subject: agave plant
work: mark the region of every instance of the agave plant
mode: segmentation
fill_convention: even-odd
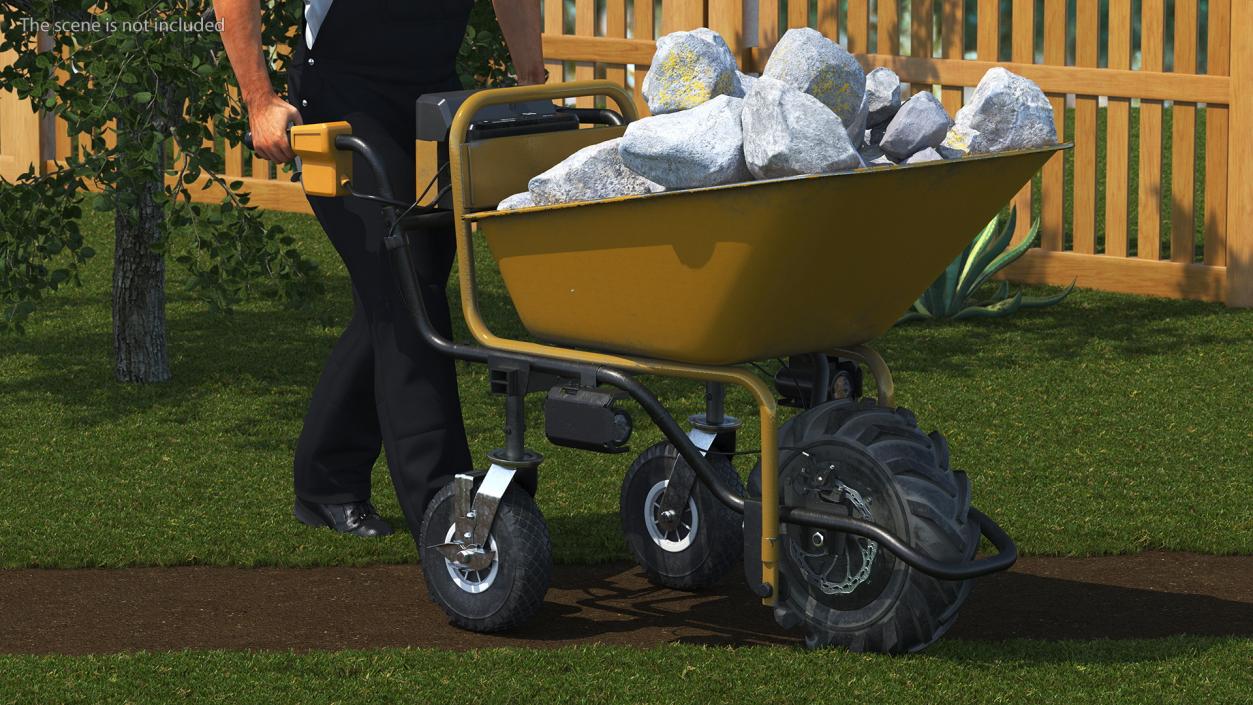
[[[1021,290],[1011,296],[1008,282],[1001,281],[989,299],[976,301],[975,296],[993,275],[1019,258],[1031,247],[1038,233],[1039,221],[1035,222],[1027,236],[1022,242],[1007,251],[1016,225],[1016,209],[1011,209],[1008,216],[998,214],[947,268],[941,276],[916,300],[911,309],[899,319],[897,323],[923,319],[959,319],[1007,316],[1023,308],[1041,307],[1055,304],[1067,297],[1074,287],[1074,281],[1064,292],[1048,297],[1024,297]]]

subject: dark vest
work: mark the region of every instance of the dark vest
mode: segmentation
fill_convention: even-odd
[[[303,21],[288,78],[290,100],[300,108],[306,119],[325,120],[335,117],[319,108],[337,112],[343,109],[347,96],[362,90],[398,107],[408,104],[406,112],[412,112],[412,102],[423,93],[460,88],[456,73],[456,59],[464,38],[474,0],[335,0],[320,27],[312,50],[305,46]]]

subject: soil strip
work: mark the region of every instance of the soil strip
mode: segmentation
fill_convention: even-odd
[[[188,649],[359,649],[383,647],[429,647],[463,649],[507,646],[550,647],[594,643],[650,646],[670,642],[744,645],[797,643],[797,635],[777,628],[769,611],[748,593],[737,571],[714,590],[694,595],[650,586],[634,565],[558,566],[542,613],[519,631],[498,635],[476,635],[453,628],[439,608],[429,601],[418,566],[327,567],[306,569],[195,567],[69,570],[0,570],[0,653],[75,654]],[[981,578],[948,638],[974,640],[1155,638],[1181,634],[1253,636],[1253,556],[1211,556],[1177,553],[1146,553],[1133,556],[1090,558],[1022,558],[1011,572]]]

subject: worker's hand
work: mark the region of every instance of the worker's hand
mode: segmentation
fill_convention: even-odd
[[[249,105],[249,118],[253,139],[253,148],[255,153],[268,160],[281,163],[291,162],[296,156],[289,143],[288,126],[294,124],[303,124],[298,110],[273,92],[266,97]]]

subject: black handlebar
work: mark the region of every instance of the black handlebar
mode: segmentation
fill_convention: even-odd
[[[580,124],[590,124],[612,126],[621,126],[625,124],[625,120],[621,114],[608,108],[578,108],[565,106],[557,108],[557,112],[571,114],[577,117]]]

